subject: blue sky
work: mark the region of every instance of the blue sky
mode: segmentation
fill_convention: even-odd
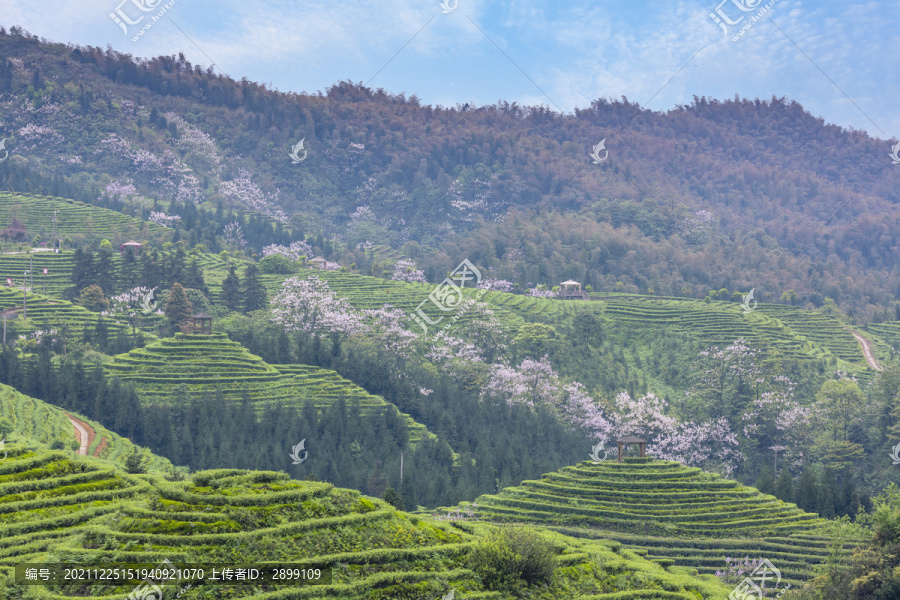
[[[900,69],[898,65],[900,1],[857,2],[777,0],[676,1],[594,0],[585,2],[444,0],[451,11],[444,13],[439,0],[396,1],[184,0],[47,0],[0,0],[0,25],[18,25],[49,40],[104,47],[144,57],[183,52],[190,62],[216,66],[232,77],[270,83],[279,90],[314,93],[344,79],[397,93],[414,94],[425,104],[453,106],[458,103],[491,104],[501,100],[523,104],[541,104],[566,112],[589,105],[595,97],[626,98],[652,109],[663,110],[691,102],[694,95],[718,98],[787,96],[827,122],[863,130],[880,139],[900,138]],[[144,18],[125,33],[109,15],[117,10],[132,21]],[[738,22],[725,34],[709,15],[716,9],[727,19]],[[135,41],[131,38],[162,9],[167,12]],[[762,10],[767,11],[739,38],[732,38]]]

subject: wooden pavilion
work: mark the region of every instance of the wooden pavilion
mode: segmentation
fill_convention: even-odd
[[[646,440],[633,435],[629,435],[617,440],[618,454],[618,462],[622,462],[624,448],[631,444],[638,444],[640,457],[645,457]]]
[[[193,326],[193,334],[211,334],[212,330],[211,326],[212,322],[212,316],[204,312],[200,312],[192,316]]]
[[[558,294],[561,299],[580,299],[587,300],[588,298],[586,292],[582,291],[580,282],[570,280],[561,283],[559,292]]]

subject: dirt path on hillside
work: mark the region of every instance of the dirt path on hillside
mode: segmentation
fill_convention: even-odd
[[[870,344],[868,340],[855,332],[850,331],[860,344],[864,353],[866,360],[870,367],[876,370],[883,370],[875,358]]]
[[[106,448],[108,441],[107,437],[102,437],[101,441],[93,455],[93,456],[97,457],[101,457],[101,455],[102,451]]]
[[[88,449],[96,436],[95,431],[86,423],[73,417],[69,414],[65,413],[74,427],[76,440],[81,444],[78,453],[81,455],[87,455]]]

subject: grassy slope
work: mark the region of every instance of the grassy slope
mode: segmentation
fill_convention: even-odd
[[[331,585],[312,587],[196,587],[185,592],[181,598],[253,598],[269,599],[306,598],[438,598],[453,588],[460,598],[662,598],[686,600],[725,597],[729,588],[691,570],[648,561],[616,541],[579,539],[545,531],[555,546],[557,573],[550,586],[518,590],[516,594],[488,592],[466,562],[466,551],[480,539],[492,535],[493,527],[482,523],[451,524],[400,512],[379,500],[323,483],[289,481],[283,473],[230,470],[207,471],[195,474],[190,482],[170,482],[157,475],[128,475],[95,458],[70,458],[64,453],[15,447],[0,468],[0,593],[17,598],[125,597],[134,586],[53,587],[15,585],[10,578],[15,563],[60,560],[90,564],[119,561],[158,563],[166,559],[183,566],[200,563],[254,563],[283,561],[335,568]]]
[[[113,362],[105,365],[109,373],[133,384],[140,398],[147,403],[171,401],[176,385],[185,384],[192,394],[214,393],[220,386],[225,398],[240,401],[245,393],[255,405],[261,406],[275,403],[302,407],[308,398],[321,410],[341,398],[348,402],[359,402],[362,416],[379,414],[394,407],[379,396],[375,396],[330,370],[302,365],[283,365],[278,368],[267,363],[221,333],[206,335],[186,335],[178,333],[175,338],[165,338],[117,356]],[[408,415],[400,413],[408,424],[410,442],[414,445],[424,437],[434,435]]]
[[[11,444],[24,444],[48,447],[56,440],[75,441],[74,427],[63,410],[48,403],[21,393],[8,385],[0,384],[0,416],[10,419],[14,426],[13,432],[6,440]],[[90,425],[96,433],[95,441],[88,450],[89,454],[94,454],[105,438],[106,442],[99,457],[112,464],[123,465],[126,457],[137,447],[127,439],[80,415],[69,411],[76,418]],[[149,459],[148,468],[162,471],[171,469],[172,465],[168,459],[146,453]],[[65,450],[67,455],[75,455],[74,451]]]
[[[171,239],[173,231],[151,222],[141,220],[110,209],[101,208],[73,200],[60,198],[19,193],[0,192],[0,228],[6,228],[11,222],[11,218],[16,218],[26,226],[28,242],[36,235],[40,235],[43,241],[49,240],[53,232],[54,210],[60,210],[57,214],[56,234],[59,239],[85,234],[89,235],[94,234],[107,238],[117,247],[122,243],[129,240],[140,241],[150,239],[166,240]]]
[[[627,547],[663,562],[697,568],[702,574],[726,569],[726,556],[768,558],[781,570],[787,581],[797,584],[811,578],[816,566],[824,562],[829,554],[828,544],[821,528],[825,521],[790,504],[733,481],[676,463],[649,459],[627,459],[622,463],[608,461],[598,464],[587,462],[544,475],[540,481],[525,481],[520,485],[502,490],[499,494],[482,496],[477,501],[479,517],[490,520],[514,521],[545,525],[568,534],[589,538],[618,540]]]

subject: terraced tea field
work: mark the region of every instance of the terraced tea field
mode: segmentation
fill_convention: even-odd
[[[56,229],[57,237],[61,239],[78,235],[94,235],[108,239],[116,246],[130,239],[140,241],[145,239],[170,240],[174,231],[155,224],[114,211],[67,199],[27,194],[2,192],[0,196],[0,228],[5,228],[10,225],[12,218],[16,218],[26,226],[28,242],[38,235],[45,243],[52,238],[54,211],[58,209]]]
[[[810,513],[733,481],[673,462],[648,459],[627,458],[622,462],[584,463],[544,475],[540,481],[524,481],[521,485],[503,489],[500,494],[482,496],[477,501],[479,518],[495,521],[518,521],[542,524],[571,535],[618,540],[626,546],[664,563],[692,567],[703,573],[725,570],[725,556],[767,558],[779,568],[787,581],[797,585],[813,576],[815,566],[825,561],[829,552],[827,541],[818,529],[825,521]]]
[[[61,323],[68,323],[71,328],[72,335],[80,336],[85,328],[94,329],[101,316],[80,306],[62,300],[52,299],[28,292],[27,301],[27,318],[30,326],[22,328],[24,321],[20,322],[13,321],[18,327],[19,334],[31,333],[42,328],[46,325],[53,329],[57,329]],[[14,310],[7,319],[24,319],[26,311],[23,307],[23,295],[21,290],[17,291],[10,288],[0,288],[0,311]],[[109,333],[112,337],[121,331],[131,332],[126,324],[110,318],[104,318]]]
[[[29,254],[21,253],[12,254],[6,253],[0,254],[0,284],[5,286],[8,278],[13,280],[13,285],[22,288],[25,271],[34,270],[33,283],[35,292],[42,294],[46,291],[47,296],[61,297],[63,290],[72,286],[72,272],[74,264],[74,251],[65,251],[58,254],[51,252],[34,252]],[[48,275],[43,274],[44,269],[48,269]],[[29,276],[29,290],[31,280]]]
[[[811,310],[802,310],[792,306],[777,304],[759,304],[757,311],[770,316],[782,322],[800,335],[827,349],[835,356],[845,361],[862,366],[866,365],[865,358],[859,344],[847,328],[836,319]]]
[[[403,513],[381,501],[327,483],[290,481],[284,473],[224,469],[195,473],[190,481],[172,483],[156,474],[131,476],[95,458],[70,458],[64,453],[16,446],[0,466],[0,591],[9,597],[124,599],[137,585],[99,585],[25,586],[12,583],[13,566],[21,562],[74,561],[84,567],[112,562],[159,563],[167,559],[181,568],[205,564],[256,564],[288,562],[331,571],[330,581],[318,586],[228,585],[164,586],[165,598],[255,598],[266,600],[305,598],[442,598],[451,592],[467,599],[512,600],[512,592],[487,591],[467,560],[470,549],[482,539],[494,535],[495,527],[482,523],[448,523]],[[630,600],[653,598],[685,600],[722,598],[729,592],[726,586],[688,570],[647,561],[615,541],[578,539],[547,531],[543,533],[553,542],[557,575],[541,592],[552,597]]]
[[[309,398],[321,412],[340,398],[350,404],[358,401],[363,417],[375,417],[384,411],[397,409],[379,396],[375,396],[330,370],[300,365],[272,366],[221,333],[206,335],[187,335],[179,333],[173,338],[164,338],[115,357],[115,361],[106,365],[107,372],[133,384],[140,398],[149,404],[170,402],[176,385],[184,384],[192,394],[214,393],[219,387],[226,399],[240,401],[245,395],[258,407],[274,404],[302,407]],[[411,444],[415,445],[426,436],[432,436],[424,426],[403,413],[397,413],[407,421]]]
[[[75,441],[74,427],[64,411],[50,404],[23,394],[9,386],[0,383],[0,418],[8,418],[14,426],[13,433],[8,437],[7,442],[37,444],[49,447],[54,441],[64,441],[67,445]],[[123,464],[125,459],[136,447],[130,441],[108,430],[102,426],[75,413],[74,416],[85,423],[94,430],[96,436],[87,450],[88,455]],[[155,455],[151,457],[150,468],[161,470],[170,469],[171,463],[166,459]]]
[[[605,300],[605,314],[612,320],[635,327],[648,326],[669,326],[680,332],[688,333],[708,346],[726,347],[739,338],[745,339],[752,347],[776,350],[786,357],[805,360],[826,358],[829,354],[827,350],[813,342],[799,338],[791,329],[757,311],[745,315],[737,304],[720,302],[708,303],[689,301],[653,299],[646,297],[640,300]]]

